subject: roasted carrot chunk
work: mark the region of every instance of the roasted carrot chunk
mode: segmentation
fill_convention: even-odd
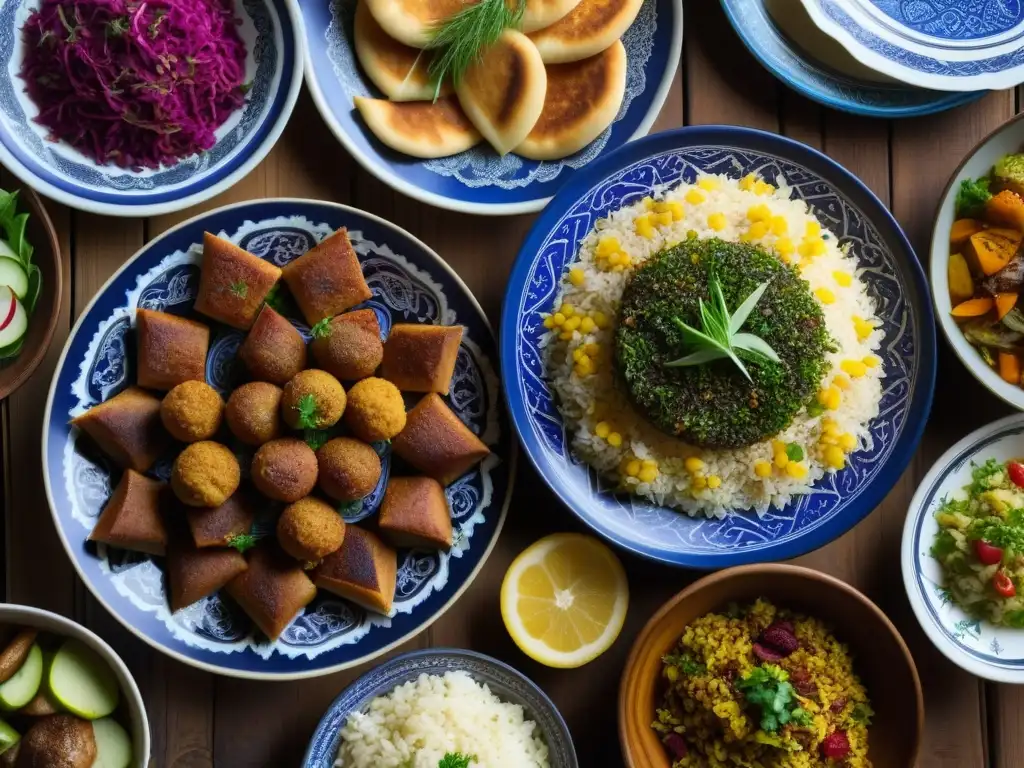
[[[997,293],[994,298],[997,316],[997,320],[1001,320],[1016,305],[1018,298],[1018,293],[1014,292],[1012,293]]]
[[[1016,385],[1021,385],[1021,367],[1020,360],[1016,353],[1000,351],[998,355],[998,367],[1001,378],[1009,383]]]
[[[955,317],[960,318],[970,318],[983,316],[993,309],[994,305],[994,300],[990,297],[979,297],[962,302],[954,307],[951,314]]]
[[[1004,189],[993,196],[986,202],[984,216],[993,225],[1009,227],[1024,231],[1024,200],[1017,193],[1010,190]]]
[[[961,248],[971,236],[984,229],[983,223],[974,219],[959,219],[953,222],[950,232],[950,243],[952,248],[957,249]]]

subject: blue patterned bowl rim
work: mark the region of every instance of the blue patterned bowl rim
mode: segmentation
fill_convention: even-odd
[[[462,581],[428,618],[417,614],[423,621],[411,622],[408,616],[399,616],[400,628],[395,638],[385,643],[375,643],[372,650],[342,662],[325,666],[312,659],[305,668],[289,659],[275,664],[257,662],[251,667],[222,665],[191,656],[154,638],[134,625],[111,604],[103,590],[109,587],[95,583],[93,575],[87,572],[65,530],[58,512],[49,467],[53,462],[50,429],[58,385],[69,354],[80,342],[78,337],[94,306],[103,299],[123,274],[129,272],[140,258],[152,250],[158,252],[164,243],[181,241],[186,231],[204,221],[213,232],[222,229],[226,219],[238,223],[248,219],[258,221],[264,211],[269,216],[283,208],[326,208],[367,225],[390,231],[416,249],[459,290],[461,299],[475,311],[483,328],[491,332],[487,316],[472,293],[459,276],[439,255],[420,240],[397,225],[373,214],[342,204],[298,198],[269,198],[261,200],[240,202],[203,212],[171,228],[147,243],[118,269],[96,293],[78,317],[59,358],[49,387],[44,417],[40,456],[46,497],[53,523],[64,549],[76,572],[98,602],[131,633],[158,651],[178,661],[214,674],[253,680],[295,680],[323,676],[365,663],[390,651],[414,637],[447,612],[471,585],[493,551],[505,522],[515,482],[519,449],[518,442],[510,435],[502,441],[508,445],[507,466],[507,486],[503,498],[493,500],[497,518],[489,539],[480,552],[479,558],[465,574]],[[427,600],[432,606],[442,597],[436,592]]]
[[[390,692],[413,667],[417,672],[438,673],[460,668],[462,664],[490,670],[510,679],[530,694],[543,710],[543,714],[557,727],[557,746],[567,754],[567,762],[552,763],[552,768],[577,768],[578,764],[570,731],[557,707],[540,687],[523,673],[506,663],[478,652],[455,648],[431,648],[403,653],[368,671],[345,688],[327,709],[311,739],[302,763],[302,768],[331,768],[340,743],[340,728],[348,714],[363,707],[372,699]],[[431,670],[431,662],[437,665]],[[516,699],[513,703],[524,703]]]
[[[921,116],[940,112],[975,101],[985,95],[985,91],[954,93],[858,80],[834,71],[808,57],[774,26],[764,6],[764,0],[721,0],[722,6],[733,28],[753,56],[780,81],[798,93],[827,107],[852,114],[888,119]]]
[[[748,127],[712,125],[688,127],[660,132],[628,144],[592,164],[566,184],[532,227],[514,263],[504,298],[499,337],[502,379],[510,415],[525,453],[545,483],[573,513],[600,535],[626,550],[655,561],[693,569],[716,569],[736,565],[792,559],[825,545],[855,526],[881,502],[910,463],[923,433],[932,404],[937,367],[935,323],[926,278],[910,244],[898,223],[873,192],[850,172],[823,153],[793,139]],[[643,544],[608,528],[590,512],[593,489],[581,490],[546,456],[533,431],[518,383],[510,380],[518,369],[516,344],[521,332],[518,311],[531,269],[547,239],[574,207],[619,171],[658,154],[706,146],[731,148],[755,154],[761,152],[798,164],[817,174],[856,200],[871,222],[906,256],[900,264],[906,267],[921,303],[915,306],[921,325],[918,378],[907,409],[906,424],[882,469],[850,506],[808,532],[751,551],[679,552]]]
[[[404,162],[389,163],[363,136],[353,137],[349,131],[364,131],[348,117],[341,119],[332,105],[333,84],[322,82],[318,73],[321,67],[327,66],[320,42],[310,37],[304,13],[296,15],[303,28],[306,82],[309,91],[324,121],[349,154],[357,160],[364,169],[389,186],[411,198],[430,205],[462,213],[485,215],[513,215],[539,211],[547,205],[567,174],[568,169],[564,169],[555,180],[541,184],[534,182],[525,188],[544,186],[540,196],[517,195],[513,201],[505,190],[490,190],[485,187],[465,192],[466,197],[432,191],[425,183],[435,181],[417,174],[424,183],[417,183],[406,178],[410,168],[415,168],[419,161],[405,157]],[[666,60],[657,75],[660,79],[650,99],[648,108],[631,134],[615,140],[625,143],[646,135],[659,115],[677,71],[683,45],[683,13],[682,0],[656,0],[672,8],[671,28],[669,42],[661,54]],[[573,178],[585,170],[581,167],[567,176]],[[305,10],[312,13],[317,4],[310,2]],[[324,2],[337,2],[341,0],[324,0]]]
[[[164,192],[158,189],[144,195],[132,196],[118,194],[55,174],[35,157],[28,154],[13,141],[8,147],[9,127],[0,120],[0,163],[9,170],[21,181],[45,196],[73,208],[100,215],[143,218],[176,212],[205,201],[229,189],[255,169],[275,145],[287,124],[301,90],[303,79],[303,58],[300,54],[304,44],[299,0],[254,0],[273,8],[281,26],[283,49],[280,54],[281,65],[280,80],[272,84],[273,93],[263,121],[241,145],[226,157],[217,170],[203,176],[197,181],[173,185]],[[23,0],[6,0],[17,4]]]

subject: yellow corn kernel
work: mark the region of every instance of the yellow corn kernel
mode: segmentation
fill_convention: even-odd
[[[673,221],[680,221],[684,216],[684,208],[682,203],[678,201],[670,201],[666,204],[672,216]]]
[[[556,312],[552,317],[555,326],[563,326],[566,321],[566,316],[561,312]]]
[[[559,339],[563,341],[570,341],[573,337],[573,331],[564,331],[559,334]]]
[[[859,341],[864,341],[869,337],[875,328],[870,321],[867,321],[858,316],[853,316],[852,321]]]
[[[645,215],[637,218],[635,221],[636,234],[646,239],[651,239],[655,236],[655,231],[649,215]]]
[[[573,351],[572,356],[574,362],[578,362],[586,354],[584,349],[582,346],[577,348]]]
[[[759,239],[764,237],[768,231],[768,224],[763,221],[755,221],[750,226],[747,233],[751,239]]]
[[[747,217],[750,221],[755,222],[763,221],[766,222],[771,220],[772,213],[769,207],[763,204],[759,204],[749,208],[747,212]]]
[[[834,293],[830,289],[822,287],[815,290],[814,292],[819,301],[824,304],[831,304],[835,302],[836,298]]]
[[[574,371],[578,377],[582,378],[590,375],[594,373],[594,367],[592,362],[588,357],[584,356],[584,358],[574,365]]]
[[[808,473],[807,467],[803,463],[797,462],[790,462],[785,468],[787,475],[794,479],[802,479],[806,477]]]
[[[757,180],[757,175],[750,173],[742,178],[739,183],[740,189],[746,191],[752,191]]]
[[[607,422],[604,421],[596,423],[594,433],[598,438],[605,439],[608,437],[611,432],[611,425]]]
[[[834,386],[830,386],[818,392],[818,402],[830,410],[837,410],[841,402],[841,394],[839,389]]]
[[[572,305],[567,303],[563,303],[559,309],[559,312],[567,318],[572,317],[575,313],[575,309]]]
[[[790,237],[782,236],[775,241],[774,248],[782,257],[790,257],[795,251],[795,247]]]
[[[837,374],[833,379],[833,384],[841,390],[846,390],[850,387],[851,383],[847,377],[840,374]]]
[[[701,474],[696,474],[692,477],[691,484],[691,488],[695,490],[704,490],[707,486],[707,479]]]
[[[620,433],[616,432],[611,432],[606,438],[609,445],[613,447],[620,447],[622,443],[622,437]]]
[[[622,258],[623,254],[620,252],[610,254],[607,258],[607,262],[609,266],[614,266],[622,264]]]
[[[720,189],[720,183],[718,179],[710,176],[706,176],[699,179],[697,183],[700,188],[707,191],[714,191]]]
[[[642,468],[651,468],[658,469],[658,464],[656,460],[650,459],[645,459],[641,461]]]
[[[594,320],[590,316],[582,317],[581,323],[579,328],[580,332],[586,334],[590,333],[594,331],[596,327]]]
[[[856,447],[857,441],[854,435],[850,433],[844,433],[838,437],[838,445],[845,451],[850,452]]]
[[[637,476],[640,481],[644,483],[653,483],[657,478],[659,473],[657,469],[646,467],[640,470]]]
[[[829,467],[838,470],[843,468],[846,462],[844,453],[841,448],[835,445],[831,445],[826,447],[823,454],[825,462]]]
[[[754,192],[758,195],[765,195],[775,191],[775,186],[769,183],[759,180],[754,183]]]
[[[827,252],[827,247],[824,240],[820,238],[810,240],[811,246],[812,256],[816,257],[823,255]]]
[[[770,223],[771,233],[776,236],[782,236],[788,234],[788,222],[783,216],[773,216]]]
[[[673,220],[672,214],[669,210],[654,214],[652,214],[656,224],[659,226],[667,226],[671,224]]]
[[[585,280],[585,274],[582,268],[576,267],[570,269],[568,276],[569,281],[572,285],[577,287],[582,286]]]
[[[687,471],[694,474],[701,472],[705,467],[705,463],[700,459],[696,457],[690,457],[684,460],[684,465]]]
[[[879,365],[881,361],[879,357],[875,355],[866,355],[862,361],[867,368],[875,368]]]
[[[785,469],[789,463],[788,457],[784,451],[782,452],[776,452],[773,458],[775,466],[780,469]]]
[[[595,323],[599,329],[605,329],[609,326],[609,322],[607,317],[604,313],[599,311],[595,311],[591,315]]]
[[[641,470],[641,463],[635,459],[628,462],[625,470],[627,475],[633,477],[637,477]]]
[[[810,260],[813,256],[813,245],[812,241],[804,240],[799,245],[797,248],[797,252],[803,259]]]
[[[642,202],[645,209],[648,210],[653,210],[658,204],[650,197],[648,196],[643,198]]]
[[[784,453],[786,449],[786,443],[782,441],[778,440],[772,440],[772,448],[774,453]]]
[[[607,256],[614,252],[617,252],[621,247],[617,238],[609,236],[604,236],[599,241],[596,250],[597,255],[602,256]]]
[[[753,469],[756,476],[763,478],[766,478],[770,476],[772,472],[772,468],[770,463],[764,460],[755,462]]]
[[[727,225],[727,221],[725,215],[722,213],[718,212],[710,215],[707,220],[708,226],[715,231],[722,231]]]
[[[582,321],[580,317],[574,316],[566,319],[566,320],[563,326],[564,331],[569,332],[577,330],[581,324]]]
[[[805,238],[813,238],[821,236],[821,225],[816,221],[811,221],[807,223],[805,230]]]
[[[840,365],[841,369],[852,377],[857,378],[864,376],[867,371],[867,367],[862,361],[856,360],[843,360]]]
[[[616,264],[610,268],[610,271],[614,273],[619,273],[623,272],[625,268],[623,264]]]
[[[852,283],[852,277],[849,273],[839,270],[835,270],[832,274],[835,281],[840,287],[849,287]]]
[[[716,475],[711,475],[707,477],[707,482],[708,488],[713,489],[720,487],[722,482],[720,477]]]
[[[600,345],[594,342],[589,342],[583,346],[584,352],[593,359],[599,354],[600,350]]]
[[[690,189],[685,196],[685,201],[693,205],[697,205],[705,201],[706,195],[698,189]]]
[[[632,259],[629,253],[623,251],[620,254],[620,262],[623,266],[627,266],[632,263]]]
[[[555,324],[554,317],[549,315],[543,319],[543,324],[545,328],[550,329],[554,328]]]

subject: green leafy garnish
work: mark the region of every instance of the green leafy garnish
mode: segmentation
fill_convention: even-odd
[[[937,535],[931,547],[931,554],[935,559],[942,560],[957,550],[956,540],[948,530],[942,529]]]
[[[759,708],[761,716],[760,729],[767,733],[774,733],[791,721],[803,726],[808,715],[798,705],[794,688],[788,681],[788,673],[779,666],[765,664],[753,670],[745,677],[736,682],[736,688],[744,693],[748,703]]]
[[[253,81],[249,81],[242,84],[238,87],[243,95],[247,94],[252,89],[253,85]]]
[[[105,33],[107,37],[119,37],[129,30],[129,21],[127,16],[120,16],[112,19],[106,23],[106,28]]]
[[[707,670],[705,665],[696,661],[688,654],[682,654],[674,655],[670,654],[662,657],[663,664],[674,666],[680,669],[685,675],[690,677],[704,674]]]
[[[66,40],[67,43],[74,43],[78,41],[78,25],[71,26],[66,16],[62,5],[58,5],[57,12],[62,25],[68,33]]]
[[[850,715],[851,719],[858,723],[865,725],[870,725],[874,712],[872,708],[867,703],[857,703],[853,708]]]
[[[994,459],[990,458],[983,465],[973,465],[971,475],[972,481],[967,490],[970,496],[974,496],[988,490],[990,486],[989,480],[994,476],[999,474],[1003,468],[1001,463]]]
[[[310,332],[313,339],[321,339],[329,337],[331,333],[331,318],[327,317],[322,319],[311,327]]]
[[[279,282],[273,285],[264,298],[264,303],[277,311],[281,314],[287,314],[288,308],[286,296],[282,288],[282,284]]]
[[[338,513],[344,517],[349,516],[353,516],[361,512],[363,508],[363,499],[358,499],[353,501],[344,502],[340,504],[337,509]]]
[[[505,28],[520,28],[526,4],[525,0],[520,0],[514,9],[509,8],[506,0],[484,0],[466,7],[452,16],[438,23],[426,48],[441,51],[432,58],[428,72],[435,89],[434,101],[439,97],[442,84],[447,77],[451,77],[453,83],[458,84],[469,67],[479,60],[483,50],[497,41]]]
[[[989,190],[990,180],[986,178],[963,180],[957,193],[955,205],[957,217],[969,217],[979,214],[986,203],[992,196]]]
[[[807,404],[806,409],[808,416],[813,417],[817,417],[824,413],[825,408],[816,398]]]
[[[438,763],[438,768],[469,768],[470,763],[474,758],[470,756],[459,753],[446,753]]]
[[[319,410],[314,394],[306,394],[299,399],[295,407],[298,413],[298,428],[305,430],[314,430],[318,429]]]
[[[701,297],[698,301],[703,330],[695,329],[676,317],[673,321],[693,350],[689,355],[667,363],[665,367],[682,367],[698,365],[725,358],[731,359],[748,380],[752,381],[750,374],[737,353],[741,351],[757,361],[781,362],[779,356],[769,344],[754,334],[740,332],[743,325],[770,284],[762,282],[742,303],[733,314],[729,312],[719,280],[712,274],[709,280],[710,302],[706,305]]]
[[[329,434],[326,430],[312,429],[305,429],[303,438],[306,443],[312,450],[316,451],[326,443],[329,439]]]
[[[3,230],[6,240],[16,259],[24,270],[28,279],[27,291],[22,303],[27,314],[31,316],[41,293],[42,283],[42,273],[32,260],[34,249],[24,236],[29,218],[29,213],[17,213],[18,191],[8,192],[0,190],[0,226]],[[24,337],[0,350],[0,360],[16,357],[20,352],[24,343]]]
[[[231,284],[229,287],[230,292],[237,297],[241,299],[245,299],[248,292],[248,286],[244,281],[240,280]]]
[[[785,453],[789,461],[796,462],[802,461],[804,458],[804,452],[802,447],[796,443],[791,442],[786,445],[785,449]]]
[[[795,724],[806,727],[813,725],[813,716],[801,707],[797,707],[791,711],[791,719]]]
[[[251,534],[237,534],[232,536],[227,539],[227,546],[234,548],[239,552],[243,553],[254,547],[257,544],[258,538]]]

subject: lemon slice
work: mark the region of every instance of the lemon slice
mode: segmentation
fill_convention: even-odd
[[[501,589],[501,613],[508,632],[522,651],[535,660],[550,667],[574,669],[595,659],[612,645],[621,630],[628,608],[628,583],[621,563],[609,548],[592,537],[576,534],[555,534],[537,541],[518,556],[507,570]]]

